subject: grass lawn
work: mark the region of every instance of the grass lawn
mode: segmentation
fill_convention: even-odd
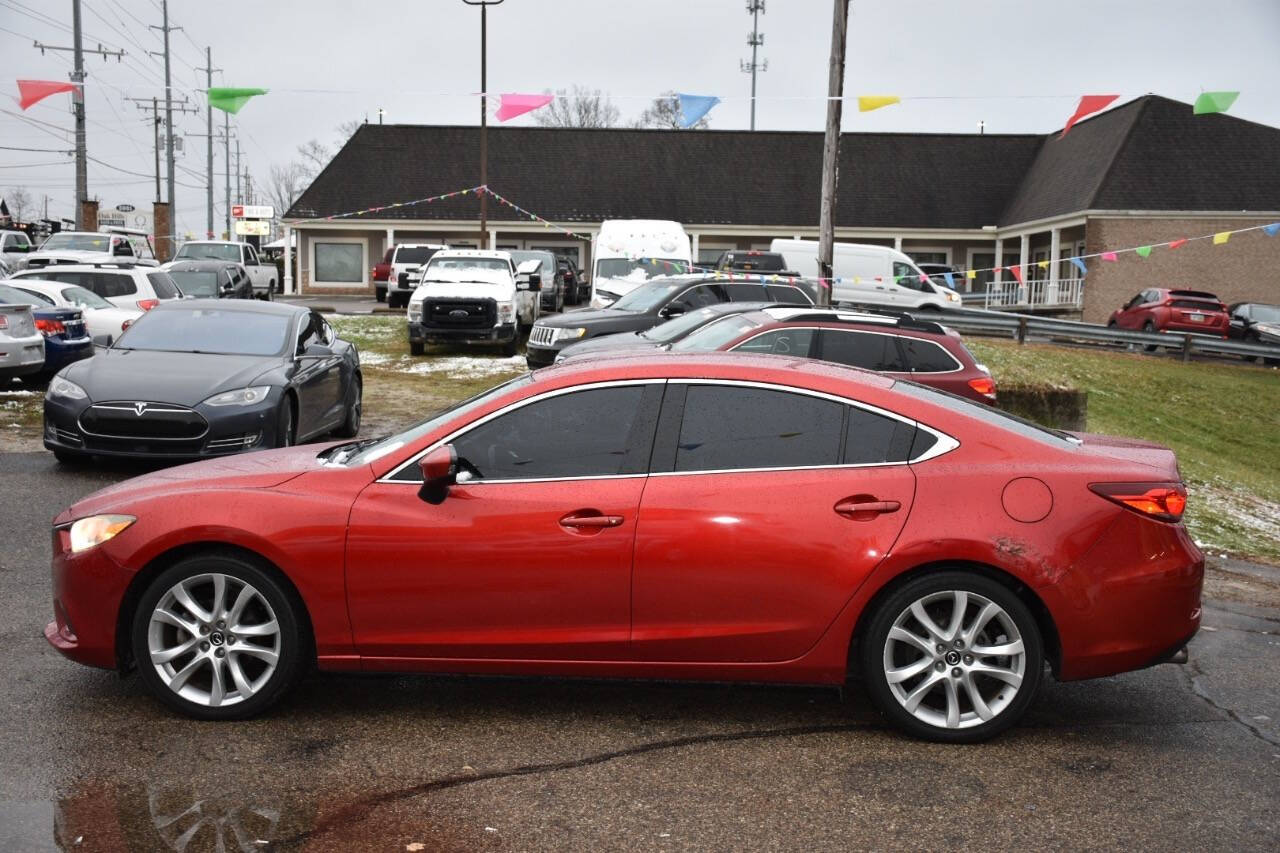
[[[977,358],[990,367],[999,385],[1050,384],[1087,390],[1089,431],[1150,439],[1173,448],[1190,491],[1186,520],[1193,537],[1212,553],[1245,556],[1280,565],[1280,370],[1228,363],[1190,363],[1142,355],[969,338],[965,342]]]

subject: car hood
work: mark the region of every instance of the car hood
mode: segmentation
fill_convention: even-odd
[[[607,353],[612,354],[621,350],[652,351],[661,349],[665,346],[643,337],[640,332],[608,335],[592,338],[570,345],[563,350],[561,354],[564,358],[576,357],[582,355]]]
[[[656,324],[657,319],[654,315],[640,312],[624,311],[609,308],[597,309],[586,308],[567,312],[557,315],[539,319],[538,324],[554,328],[587,328],[589,335],[635,331],[642,331],[650,328]]]
[[[158,352],[111,348],[90,359],[75,363],[63,376],[84,388],[91,401],[138,400],[193,406],[214,394],[247,386],[280,362],[274,357]]]
[[[211,489],[266,489],[278,486],[321,466],[317,456],[322,448],[321,444],[260,451],[201,461],[154,471],[107,487],[82,498],[55,518],[54,525],[97,513],[126,510],[130,504],[155,497],[167,497],[190,488]]]

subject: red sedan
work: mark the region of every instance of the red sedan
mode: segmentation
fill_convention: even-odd
[[[1215,294],[1193,290],[1174,290],[1159,288],[1150,288],[1139,293],[1121,308],[1114,312],[1108,322],[1109,326],[1150,332],[1161,331],[1204,334],[1227,338],[1230,322],[1226,307]]]
[[[1046,660],[1064,681],[1110,675],[1174,658],[1199,627],[1203,559],[1180,522],[1186,495],[1172,451],[1146,442],[1049,431],[927,387],[833,364],[772,356],[709,354],[572,362],[518,378],[389,438],[263,452],[152,473],[90,495],[54,519],[53,611],[45,637],[66,656],[90,665],[137,670],[156,697],[200,719],[248,717],[275,703],[313,662],[324,670],[640,677],[843,685],[853,664],[882,712],[912,734],[944,741],[982,740],[1013,724],[1032,703]]]

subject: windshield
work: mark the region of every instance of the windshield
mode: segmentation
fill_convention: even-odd
[[[181,310],[153,310],[145,314],[124,332],[113,349],[262,356],[279,354],[285,350],[292,316],[283,314],[262,314],[249,311],[223,311],[219,307]]]
[[[11,286],[0,284],[0,304],[12,304],[27,305],[40,308],[49,307],[49,303],[41,300],[37,297]]]
[[[213,271],[186,271],[170,270],[170,274],[184,295],[200,297],[215,297],[219,296],[218,287],[218,274]]]
[[[451,419],[482,407],[491,400],[511,389],[520,387],[533,381],[532,373],[526,373],[445,409],[399,433],[379,439],[359,449],[357,453],[339,460],[348,465],[368,464],[431,432]]]
[[[677,340],[722,313],[710,308],[702,308],[677,317],[641,333],[641,337],[656,343],[667,343]]]
[[[398,264],[422,264],[429,260],[439,249],[432,247],[402,247],[398,248],[393,261]]]
[[[661,282],[638,287],[620,298],[609,307],[624,311],[643,312],[655,307],[679,289],[685,286],[685,282]]]
[[[690,273],[690,265],[686,260],[642,257],[637,259],[616,258],[599,260],[597,264],[597,278],[619,279],[633,282],[642,283],[659,276]]]
[[[710,351],[715,350],[744,333],[762,325],[744,316],[730,316],[710,324],[673,345],[671,350],[686,351]]]
[[[423,276],[423,280],[454,281],[469,281],[474,280],[496,283],[504,279],[509,281],[510,267],[506,260],[498,258],[436,257],[426,267]]]
[[[73,285],[62,290],[62,297],[69,302],[80,307],[90,309],[101,309],[114,307],[111,303],[89,290]]]
[[[1275,306],[1258,304],[1254,304],[1250,309],[1251,317],[1255,322],[1270,323],[1280,323],[1280,306]]]
[[[108,252],[110,248],[110,235],[102,234],[56,234],[49,237],[41,247],[41,251],[50,250],[62,250]]]
[[[240,246],[232,244],[194,243],[182,244],[174,259],[204,259],[223,260],[240,262]]]

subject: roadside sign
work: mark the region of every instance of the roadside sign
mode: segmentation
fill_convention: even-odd
[[[270,219],[274,218],[274,210],[272,206],[256,205],[232,205],[232,215],[234,218],[251,219]]]
[[[246,235],[267,236],[270,232],[270,223],[265,221],[245,220],[241,219],[234,223],[234,227],[236,235]]]
[[[115,209],[123,213],[129,213],[134,211],[135,207],[130,204],[119,204]]]

